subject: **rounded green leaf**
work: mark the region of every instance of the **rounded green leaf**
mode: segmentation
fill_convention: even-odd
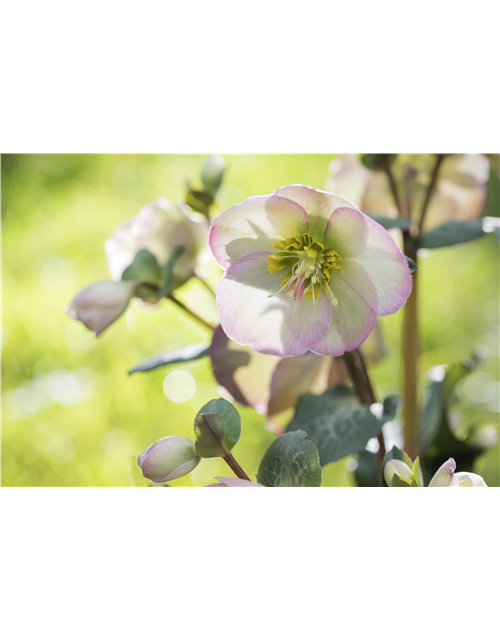
[[[237,410],[231,403],[226,400],[219,398],[210,401],[203,406],[198,413],[195,420],[196,448],[197,455],[204,457],[212,457],[223,456],[235,446],[241,435],[241,419]]]
[[[257,476],[258,482],[268,487],[320,487],[322,479],[322,473],[317,449],[304,431],[299,430],[281,435],[270,446],[262,458]]]

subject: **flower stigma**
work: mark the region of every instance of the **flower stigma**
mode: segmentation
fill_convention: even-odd
[[[326,249],[322,242],[313,240],[308,232],[300,236],[296,236],[275,242],[272,247],[280,250],[267,258],[269,273],[273,274],[282,270],[286,270],[286,274],[281,283],[281,290],[267,297],[273,297],[284,290],[300,304],[304,293],[307,300],[313,301],[314,308],[319,311],[316,301],[320,299],[322,291],[328,296],[333,307],[338,305],[338,300],[334,295],[329,285],[333,269],[343,273],[339,263],[342,258],[334,249]]]

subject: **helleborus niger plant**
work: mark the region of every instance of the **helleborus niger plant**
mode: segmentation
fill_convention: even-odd
[[[308,351],[327,356],[338,356],[358,348],[370,334],[377,317],[395,313],[404,305],[412,289],[412,278],[404,255],[385,229],[344,198],[303,185],[294,185],[281,188],[269,195],[252,197],[220,214],[213,222],[209,236],[209,244],[215,259],[225,273],[217,289],[217,300],[222,328],[228,337],[259,352],[279,356],[298,356]]]

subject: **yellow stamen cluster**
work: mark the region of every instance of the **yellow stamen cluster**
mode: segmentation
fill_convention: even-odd
[[[274,243],[273,247],[280,250],[267,258],[268,264],[268,269],[271,274],[286,269],[287,273],[282,282],[282,289],[286,287],[289,281],[293,279],[289,292],[290,296],[297,297],[296,288],[297,284],[301,282],[305,285],[303,291],[307,300],[312,300],[316,308],[315,300],[320,298],[322,290],[331,300],[332,304],[336,306],[338,302],[328,285],[333,269],[343,273],[339,263],[343,258],[334,250],[330,249],[325,250],[325,245],[319,241],[314,241],[307,232],[300,236],[296,236]]]

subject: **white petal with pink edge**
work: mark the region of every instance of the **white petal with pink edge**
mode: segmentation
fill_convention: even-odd
[[[294,356],[303,354],[310,350],[321,341],[327,332],[332,315],[332,309],[329,299],[323,294],[317,303],[319,311],[315,310],[311,302],[303,299],[300,306],[283,291],[277,295],[269,296],[279,291],[284,274],[280,272],[269,274],[267,263],[268,252],[256,252],[243,257],[231,265],[223,277],[217,290],[217,304],[219,308],[221,324],[226,334],[238,343],[250,346],[261,353],[283,356]]]
[[[303,185],[292,185],[278,189],[275,194],[295,202],[301,206],[307,213],[309,220],[309,231],[314,240],[322,240],[324,235],[327,224],[333,211],[338,208],[345,207],[354,207],[354,205],[346,199],[331,193],[315,189],[311,187]]]
[[[405,257],[393,239],[383,227],[370,218],[355,209],[343,207],[335,210],[332,214],[325,235],[325,245],[336,250],[342,257],[341,265],[343,273],[338,276],[349,284],[363,299],[370,308],[379,316],[395,313],[403,306],[411,292],[412,286],[412,277]]]
[[[376,321],[376,314],[371,310],[360,296],[345,282],[333,274],[330,286],[334,295],[338,300],[338,305],[332,308],[332,318],[330,326],[324,338],[312,350],[317,354],[329,356],[339,356],[347,351],[351,351],[359,347],[369,335]],[[322,295],[322,299],[329,299]]]
[[[249,198],[242,203],[234,206],[221,213],[213,222],[209,236],[209,244],[216,261],[225,270],[233,263],[244,255],[260,251],[273,251],[273,243],[280,240],[302,234],[307,231],[307,216],[303,208],[296,203],[272,194],[265,196],[257,196]]]

